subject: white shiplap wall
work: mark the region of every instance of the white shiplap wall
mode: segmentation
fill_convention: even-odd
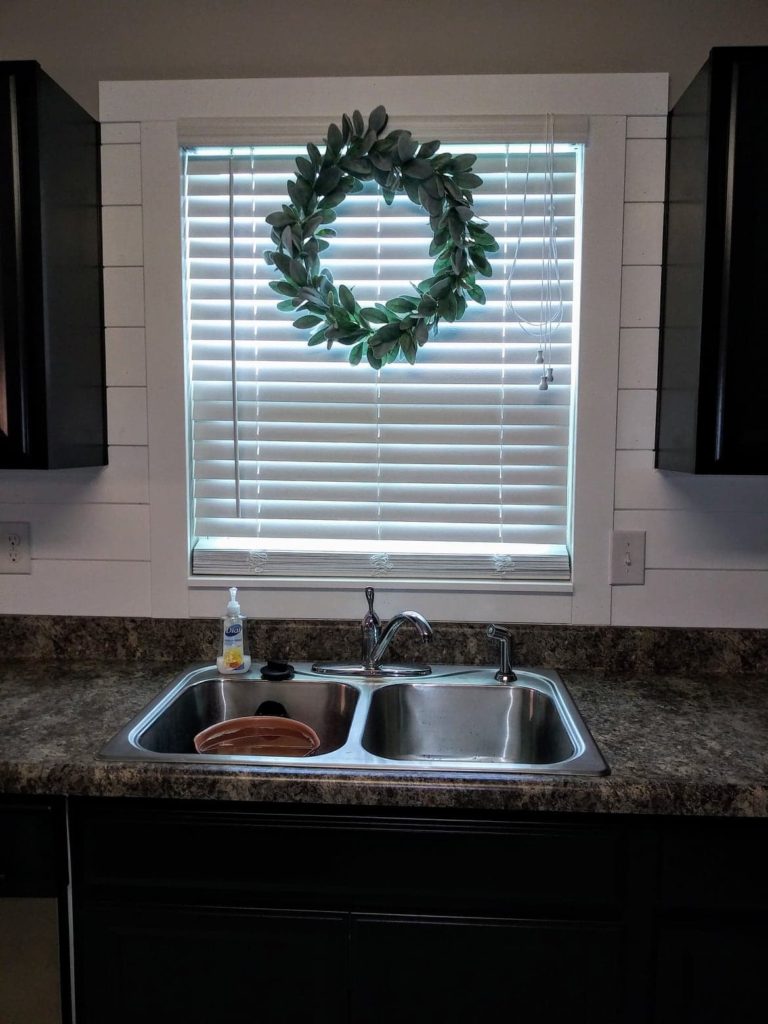
[[[616,530],[646,530],[646,585],[613,587],[611,620],[614,624],[719,627],[768,627],[768,477],[710,477],[660,472],[653,468],[656,402],[665,160],[665,119],[660,117],[628,117],[622,288],[614,523]]]
[[[647,570],[645,587],[613,587],[611,622],[624,625],[768,627],[768,478],[708,478],[663,474],[653,469],[653,450],[663,215],[665,124],[664,117],[628,117],[627,126],[620,353],[616,398],[618,411],[614,527],[647,531]],[[0,520],[29,520],[32,533],[33,573],[29,576],[0,576],[0,613],[152,615],[150,581],[150,526],[140,136],[138,123],[110,123],[103,126],[104,271],[110,465],[104,469],[43,472],[0,471]]]
[[[52,471],[0,471],[0,521],[27,521],[31,524],[32,570],[31,575],[0,575],[0,612],[8,614],[69,614],[150,615],[149,499],[142,263],[140,154],[138,125],[106,126],[103,135],[103,219],[109,466],[102,468]]]

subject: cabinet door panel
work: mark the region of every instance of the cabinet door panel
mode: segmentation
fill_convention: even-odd
[[[732,924],[670,924],[663,927],[659,937],[655,1024],[721,1024],[762,1020],[765,1016],[765,969],[768,962],[768,937],[762,925]]]
[[[621,987],[622,943],[618,927],[577,923],[447,918],[357,917],[353,922],[352,999],[351,1021],[369,1024],[424,1024],[433,1020],[445,1024],[487,1024],[492,1020],[588,1021],[592,1024],[614,1024],[621,1020]]]
[[[348,926],[345,916],[210,908],[101,904],[83,909],[76,919],[76,944],[78,1021],[84,1024],[205,1024],[246,1021],[250,1024],[303,1024],[307,1021],[338,1024],[346,1019],[347,948]]]

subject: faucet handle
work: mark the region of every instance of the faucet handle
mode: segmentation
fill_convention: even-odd
[[[500,667],[495,676],[496,680],[503,683],[514,682],[517,678],[512,666],[512,646],[513,640],[512,633],[504,627],[492,624],[487,627],[486,634],[489,638],[499,641],[500,647]]]

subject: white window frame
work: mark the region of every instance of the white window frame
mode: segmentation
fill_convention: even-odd
[[[247,136],[253,115],[287,121],[286,130],[302,139],[302,120],[337,116],[354,106],[366,111],[383,102],[393,121],[419,134],[422,124],[470,132],[480,118],[487,133],[495,119],[501,131],[513,116],[573,115],[590,117],[584,168],[581,308],[573,487],[572,583],[537,582],[437,583],[377,581],[377,608],[383,616],[412,605],[434,620],[576,623],[610,622],[609,541],[612,528],[620,313],[626,117],[666,113],[667,75],[494,75],[486,76],[238,80],[101,83],[101,122],[140,123],[150,489],[152,615],[157,618],[219,615],[223,588],[235,582],[240,587],[245,613],[263,618],[354,618],[361,613],[360,581],[289,581],[192,577],[189,571],[185,369],[183,337],[179,146],[191,136],[213,140],[220,129],[228,140],[238,131]]]

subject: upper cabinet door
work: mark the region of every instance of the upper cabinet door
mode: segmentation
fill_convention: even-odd
[[[32,62],[0,62],[0,467],[58,469],[62,467],[106,465],[106,426],[101,261],[99,125]]]
[[[669,119],[668,173],[662,307],[657,456],[658,468],[701,473],[768,474],[768,410],[765,399],[768,376],[768,331],[765,313],[766,290],[764,266],[768,240],[768,47],[712,49],[710,58],[672,110]]]

